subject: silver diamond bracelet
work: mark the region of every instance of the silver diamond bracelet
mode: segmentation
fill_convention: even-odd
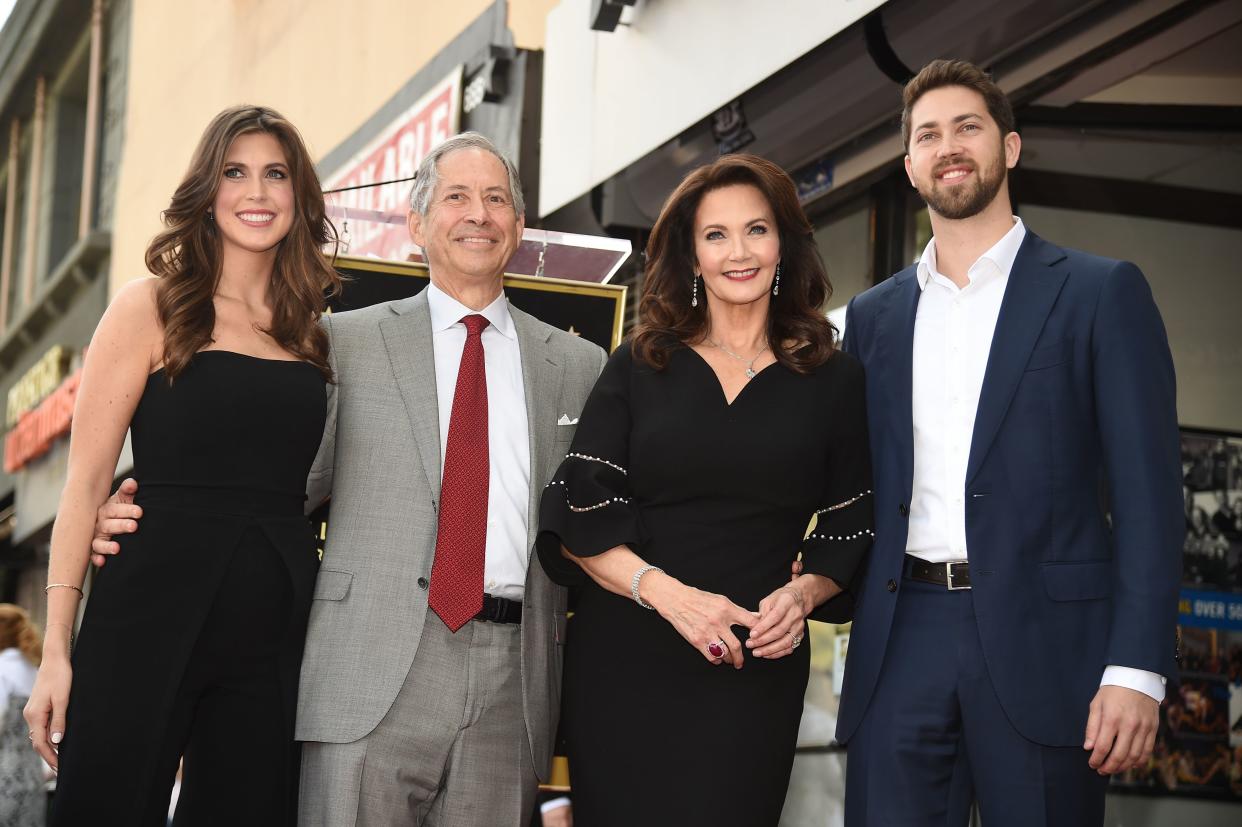
[[[663,572],[662,568],[652,565],[645,565],[637,570],[633,576],[631,582],[631,593],[635,602],[642,607],[649,610],[654,610],[655,607],[643,600],[639,593],[639,585],[641,580],[644,575],[652,571]]]

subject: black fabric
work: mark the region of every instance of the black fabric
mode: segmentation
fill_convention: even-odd
[[[559,582],[584,584],[570,628],[565,670],[565,719],[576,822],[593,827],[650,823],[759,827],[777,824],[788,782],[809,668],[809,644],[778,660],[748,658],[742,671],[712,665],[657,614],[585,580],[580,569],[560,554],[562,544],[577,556],[592,556],[623,544],[688,585],[725,595],[748,610],[789,579],[792,561],[803,551],[805,569],[848,586],[857,574],[870,542],[871,488],[862,369],[852,357],[839,353],[807,376],[775,364],[757,374],[729,406],[711,366],[689,348],[677,349],[663,372],[634,361],[627,345],[615,351],[582,412],[570,453],[543,494],[537,550],[546,570]],[[851,504],[820,515],[816,532],[824,537],[855,535],[848,540],[803,539],[814,512],[852,500]],[[849,619],[849,595],[820,608],[835,619]],[[727,779],[740,777],[746,782],[729,786]]]
[[[320,442],[326,414],[325,383],[318,371],[305,363],[258,359],[223,351],[201,352],[170,388],[161,370],[150,376],[131,425],[139,504],[145,510],[137,533],[118,538],[122,551],[96,574],[73,658],[74,673],[52,825],[164,825],[178,759],[185,755],[184,777],[176,824],[294,825],[298,753],[293,737],[298,674],[318,559],[315,539],[302,513],[306,477]]]
[[[521,624],[523,604],[519,601],[494,596],[484,593],[483,598],[483,607],[474,619],[482,621],[513,624]]]

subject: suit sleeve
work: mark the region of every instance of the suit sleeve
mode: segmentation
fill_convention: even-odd
[[[324,315],[323,324],[329,340],[329,363],[333,376],[333,381],[327,385],[326,414],[324,430],[320,446],[308,476],[306,510],[308,514],[316,509],[331,496],[334,467],[336,440],[337,405],[339,374],[335,350],[332,340],[331,315]]]
[[[628,346],[622,345],[607,362],[583,409],[569,453],[545,488],[541,498],[536,549],[545,570],[553,581],[566,585],[586,584],[588,575],[561,554],[562,545],[577,557],[595,556],[623,544],[634,546],[639,542],[639,521],[629,491],[627,470],[631,421],[630,394],[631,361]]]
[[[856,297],[848,301],[846,314],[845,325],[841,349],[853,356],[858,357],[857,348],[857,336],[855,330],[856,321],[855,306]]]
[[[872,479],[866,411],[865,389],[862,366],[849,354],[836,354],[841,377],[834,389],[835,410],[829,423],[829,447],[823,507],[817,510],[815,526],[805,540],[802,555],[803,573],[823,575],[835,582],[844,590],[811,613],[811,619],[842,624],[852,619],[857,585],[874,538]]]
[[[1147,282],[1137,267],[1127,262],[1118,262],[1103,282],[1092,331],[1093,377],[1098,429],[1107,478],[1113,526],[1114,556],[1112,618],[1106,663],[1170,676],[1174,674],[1175,631],[1182,548],[1185,530],[1174,370],[1165,330]]]

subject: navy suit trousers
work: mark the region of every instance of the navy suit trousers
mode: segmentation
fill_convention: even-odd
[[[949,591],[943,587],[905,579],[901,585],[885,658],[874,693],[858,729],[848,743],[846,827],[875,827],[882,825],[956,827],[967,824],[971,802],[978,800],[983,824],[1011,827],[1096,827],[1102,823],[1107,780],[1088,766],[1088,753],[1080,747],[1047,747],[1023,738],[1007,719],[990,678],[980,640],[971,590]]]

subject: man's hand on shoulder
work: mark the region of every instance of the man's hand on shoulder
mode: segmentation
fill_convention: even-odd
[[[1083,748],[1090,752],[1089,765],[1102,775],[1109,775],[1128,770],[1148,760],[1153,750],[1159,722],[1159,702],[1142,692],[1122,686],[1102,685],[1090,705]]]
[[[134,497],[138,489],[138,484],[133,478],[127,478],[121,484],[116,492],[98,508],[95,535],[91,543],[91,561],[97,566],[103,566],[108,556],[117,554],[120,549],[119,543],[112,539],[115,535],[133,533],[138,530],[138,521],[142,515],[142,508],[134,504]]]

